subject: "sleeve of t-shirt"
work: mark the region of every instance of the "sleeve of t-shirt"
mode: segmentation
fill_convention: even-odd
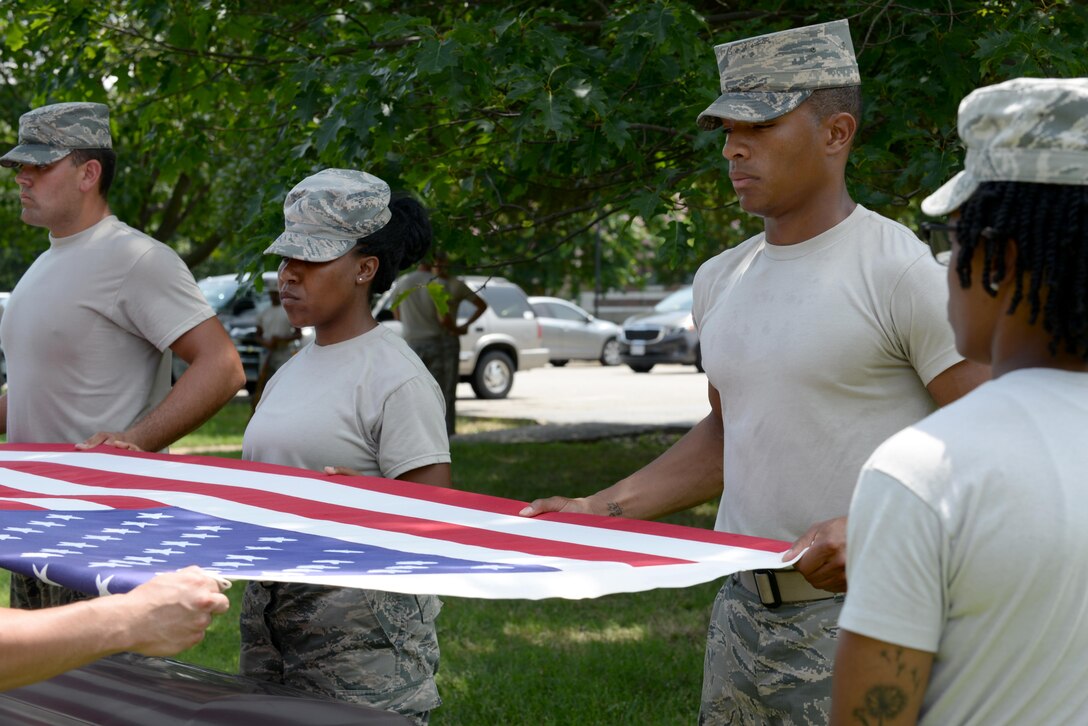
[[[383,407],[381,430],[377,448],[379,467],[385,478],[395,478],[410,470],[437,463],[447,463],[451,461],[445,424],[444,403],[436,383],[421,376],[415,376],[406,381],[388,396]]]
[[[693,280],[693,287],[692,318],[697,332],[700,327],[700,322],[705,310],[708,284],[707,278],[710,274],[706,271],[708,267],[708,263],[704,263],[697,270]]]
[[[458,278],[451,277],[449,281],[449,287],[450,297],[449,306],[456,316],[457,308],[460,303],[473,297],[474,293],[468,285]]]
[[[940,552],[943,535],[938,515],[917,496],[895,478],[866,466],[862,472],[849,510],[847,540],[847,595],[839,620],[840,627],[871,638],[927,652],[937,652],[943,623],[944,594]]]
[[[926,386],[938,375],[963,359],[956,350],[953,331],[947,317],[948,291],[944,268],[938,265],[927,256],[922,256],[908,267],[893,290],[891,301],[892,318],[902,349]]]
[[[131,332],[141,336],[161,351],[171,346],[179,337],[215,314],[197,286],[191,273],[175,252],[164,245],[156,245],[141,255],[126,276],[115,303],[115,322]]]

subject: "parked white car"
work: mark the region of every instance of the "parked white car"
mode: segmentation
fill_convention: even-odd
[[[544,366],[550,356],[543,342],[543,330],[524,292],[518,285],[499,277],[467,276],[462,280],[488,303],[488,308],[460,339],[460,357],[459,372],[461,380],[469,382],[478,399],[501,399],[507,396],[513,384],[515,372]],[[394,320],[391,308],[393,297],[391,291],[381,296],[373,308],[375,319],[401,335],[401,322]],[[464,323],[476,308],[466,301],[457,312],[458,324]]]
[[[531,296],[529,301],[543,328],[545,345],[549,352],[549,362],[555,366],[564,366],[571,360],[598,360],[602,365],[613,366],[621,364],[619,340],[622,336],[622,328],[613,322],[598,319],[580,307],[560,298],[540,296]]]

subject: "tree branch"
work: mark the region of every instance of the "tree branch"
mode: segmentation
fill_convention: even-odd
[[[164,209],[162,218],[156,231],[152,236],[159,241],[166,242],[173,238],[182,219],[181,213],[185,196],[191,185],[191,177],[183,171],[175,184],[170,197]]]
[[[190,250],[186,255],[182,257],[184,263],[192,270],[207,259],[222,242],[222,235],[219,231],[210,235],[202,242]]]

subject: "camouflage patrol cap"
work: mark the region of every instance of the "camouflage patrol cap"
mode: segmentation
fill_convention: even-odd
[[[390,188],[383,180],[366,172],[342,169],[326,169],[301,181],[288,194],[284,203],[285,230],[264,253],[314,262],[325,262],[341,257],[354,247],[358,240],[383,228],[391,218],[389,206]]]
[[[1088,78],[1062,79],[1020,78],[974,90],[960,102],[958,116],[958,132],[966,147],[965,168],[921,203],[922,212],[931,216],[945,215],[957,209],[969,199],[983,182],[1002,181],[1072,185],[1088,185]]]
[[[792,111],[817,89],[861,85],[860,77],[849,31],[848,21],[844,19],[826,23],[787,30],[719,45],[715,49],[720,76],[722,95],[697,118],[698,125],[707,130],[719,127],[722,118],[746,122],[759,122],[771,120]]]
[[[18,145],[0,159],[0,166],[13,167],[23,164],[43,165],[52,163],[67,156],[75,149],[108,149],[112,147],[109,125],[109,110],[105,104],[86,102],[73,102],[48,105],[29,111],[20,117],[19,124]]]

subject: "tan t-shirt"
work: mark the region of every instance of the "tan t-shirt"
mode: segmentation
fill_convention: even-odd
[[[67,238],[50,238],[50,248],[37,258],[15,287],[0,325],[0,338],[8,363],[7,436],[12,442],[78,442],[98,431],[123,431],[163,400],[170,387],[169,347],[177,338],[214,314],[183,262],[172,249],[110,216],[90,228]]]
[[[455,277],[439,278],[429,272],[417,270],[398,278],[393,295],[398,296],[407,290],[411,292],[401,301],[398,311],[399,318],[403,325],[405,339],[412,343],[438,339],[452,334],[441,326],[436,307],[427,289],[427,285],[432,282],[437,282],[443,286],[449,296],[448,301],[449,307],[455,314],[460,303],[472,297],[474,293],[464,282]]]
[[[393,478],[418,467],[451,461],[445,427],[444,400],[435,380],[403,340],[383,325],[364,334],[331,346],[309,344],[282,366],[268,383],[243,438],[243,459],[317,470],[327,466],[349,466],[365,475]]]
[[[267,339],[278,339],[274,347],[269,351],[270,363],[274,368],[278,368],[293,355],[292,341],[286,340],[294,334],[295,328],[290,322],[285,310],[281,305],[271,305],[260,312],[257,317],[257,324],[261,329],[263,337]]]
[[[715,529],[792,541],[817,522],[845,515],[862,463],[885,438],[931,413],[936,408],[924,385],[960,360],[946,316],[947,290],[943,272],[922,243],[906,228],[860,206],[845,221],[816,237],[792,246],[767,245],[761,234],[705,262],[695,277],[693,315],[699,330],[703,367],[721,396],[724,431],[724,489]]]

